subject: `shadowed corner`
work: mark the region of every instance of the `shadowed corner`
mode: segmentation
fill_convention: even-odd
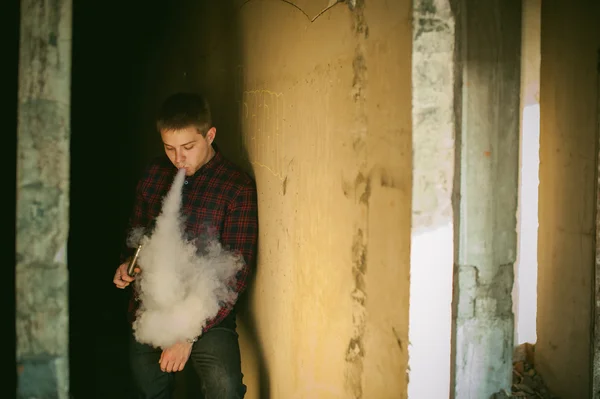
[[[238,303],[238,331],[240,335],[240,344],[242,348],[242,370],[244,373],[244,382],[248,387],[248,396],[252,396],[252,392],[259,399],[271,399],[270,386],[270,379],[264,355],[263,347],[258,336],[258,330],[256,324],[256,319],[251,308],[251,297],[253,289],[249,292],[242,295]],[[250,284],[254,283],[255,277],[252,276]],[[253,383],[259,385],[253,387]]]
[[[222,35],[227,38],[230,50],[226,54],[230,84],[226,89],[226,97],[223,101],[222,108],[222,121],[227,128],[221,130],[220,139],[221,147],[229,158],[254,179],[255,175],[248,150],[245,144],[241,115],[243,103],[244,79],[242,37],[239,20],[239,8],[235,1],[228,1],[226,6],[216,8],[214,12],[218,13],[217,20],[234,22],[230,24],[224,23],[218,25],[222,28]],[[244,382],[247,387],[246,398],[271,399],[270,378],[262,344],[259,336],[255,311],[252,305],[256,287],[257,270],[260,265],[261,255],[258,251],[256,263],[247,281],[248,288],[239,298],[236,306],[237,312],[237,328],[240,338],[240,345]],[[259,209],[258,217],[260,230],[261,213]],[[260,197],[260,187],[257,187],[258,196]],[[261,247],[257,242],[257,248]]]

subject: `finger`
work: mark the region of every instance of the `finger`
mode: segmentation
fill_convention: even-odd
[[[172,360],[168,362],[166,367],[166,371],[170,373],[171,372],[173,372],[174,368],[174,360],[173,362]]]
[[[128,286],[129,284],[121,279],[120,276],[116,275],[114,276],[113,282],[117,287],[122,289]]]
[[[177,372],[182,370],[183,369],[183,365],[184,363],[180,360],[176,360],[173,365],[173,372]]]
[[[178,363],[174,361],[175,362],[173,362],[169,365],[170,367],[170,371],[168,372],[177,372],[178,370]]]
[[[182,361],[179,365],[176,371],[183,371],[184,368],[186,363],[185,361]]]
[[[122,276],[128,276],[129,263],[125,263],[121,265],[120,265],[116,272],[118,273]]]
[[[167,352],[166,355],[163,351],[163,354],[161,356],[160,363],[160,367],[163,372],[169,372],[168,370],[170,362],[172,365],[173,361]]]
[[[122,265],[117,269],[116,274],[118,274],[120,276],[126,275],[127,273],[128,268],[127,265]]]
[[[134,281],[135,279],[135,277],[129,276],[129,275],[125,273],[120,276],[121,280],[123,280],[125,282],[130,283]]]
[[[113,282],[117,287],[118,288],[124,288],[126,286],[125,284],[122,280],[115,278],[114,280],[113,278]]]

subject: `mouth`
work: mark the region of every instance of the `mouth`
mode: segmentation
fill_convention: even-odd
[[[185,171],[185,174],[188,175],[190,174],[190,168],[186,166],[182,166],[178,167],[178,169],[179,172]]]

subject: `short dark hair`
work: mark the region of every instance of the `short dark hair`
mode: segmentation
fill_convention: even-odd
[[[163,103],[158,113],[156,121],[156,126],[159,131],[165,130],[178,130],[193,126],[197,128],[200,134],[205,136],[207,132],[212,126],[211,113],[208,101],[201,94],[180,92],[169,96]]]

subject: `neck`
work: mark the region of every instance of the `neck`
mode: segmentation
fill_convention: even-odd
[[[209,162],[215,155],[216,152],[215,151],[212,145],[213,144],[209,145],[209,151],[207,159],[205,163],[205,164]]]

